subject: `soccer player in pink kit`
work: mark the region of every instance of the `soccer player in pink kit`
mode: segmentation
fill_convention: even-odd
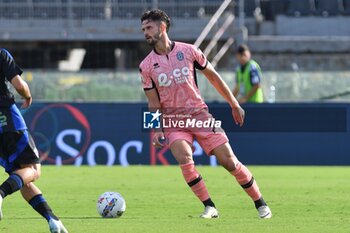
[[[235,123],[242,126],[244,121],[244,112],[226,84],[201,51],[192,45],[184,43],[171,41],[167,35],[170,25],[170,20],[166,13],[160,10],[152,10],[144,13],[141,18],[142,30],[148,44],[154,48],[139,66],[144,90],[148,100],[149,109],[159,109],[164,112],[171,109],[172,113],[176,113],[176,109],[181,109],[181,115],[186,108],[189,114],[196,116],[201,119],[205,116],[211,118],[207,105],[203,101],[196,83],[196,69],[200,70],[230,105]],[[158,148],[164,146],[162,141],[166,138],[173,155],[178,162],[185,180],[195,194],[204,205],[205,209],[200,218],[218,218],[218,212],[209,194],[203,179],[196,169],[192,155],[192,145],[195,138],[208,155],[215,155],[220,164],[235,177],[238,182],[254,202],[260,218],[271,218],[272,213],[262,197],[257,184],[249,170],[237,159],[232,150],[225,133],[212,130],[171,129],[173,130],[156,131],[153,138],[153,145]]]

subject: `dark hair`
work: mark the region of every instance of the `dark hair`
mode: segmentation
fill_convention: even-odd
[[[241,55],[246,51],[250,51],[248,46],[244,44],[241,44],[237,47],[236,52],[236,53]]]
[[[145,20],[157,21],[161,21],[165,23],[167,27],[166,29],[168,33],[168,31],[170,27],[170,19],[168,15],[163,11],[158,9],[154,9],[156,10],[146,11],[141,17],[141,23]]]

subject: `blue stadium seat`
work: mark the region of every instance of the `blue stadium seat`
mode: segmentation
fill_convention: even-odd
[[[253,14],[257,6],[258,7],[260,4],[260,0],[245,0],[244,3],[244,8],[245,16],[248,17],[253,17]]]
[[[254,12],[257,7],[260,6],[260,0],[245,0],[244,3],[244,9],[245,17],[253,17]],[[236,3],[234,7],[234,14],[237,16],[239,16],[239,10],[240,6],[239,5],[240,1],[238,0],[234,2],[236,2]]]
[[[342,1],[343,5],[343,11],[341,13],[345,15],[350,15],[350,0],[342,0],[343,2]]]
[[[169,17],[173,18],[171,17],[177,17],[179,16],[176,10],[177,6],[176,1],[174,0],[170,0],[166,2],[168,3],[166,4],[161,3],[163,2],[159,2],[159,7],[160,9],[165,11],[169,16]],[[150,6],[152,6],[151,4]]]
[[[62,18],[62,4],[60,0],[54,0],[50,1],[46,0],[32,0],[33,17],[38,18],[50,19],[55,18]]]
[[[139,18],[141,15],[146,9],[145,4],[136,1],[124,0],[116,0],[112,2],[112,13],[113,17],[126,18]]]
[[[91,13],[89,9],[93,8],[92,3],[91,5],[90,0],[72,0],[71,5],[72,9],[72,17],[75,19],[80,19],[89,18]],[[65,8],[65,10],[67,13],[68,15],[68,8]],[[69,5],[64,4],[65,6],[66,7]],[[68,1],[66,0],[65,0],[66,2]],[[97,9],[99,8],[97,7],[96,7]]]
[[[286,13],[287,5],[287,1],[285,0],[262,0],[260,1],[261,9],[262,13],[265,19],[265,20],[269,21],[274,20],[277,15],[282,15]]]
[[[107,10],[108,6],[103,3],[99,2],[90,2],[90,4],[87,4],[85,8],[86,9],[82,11],[82,9],[76,8],[75,9],[76,12],[80,11],[80,14],[82,18],[86,18],[101,19],[111,17],[111,16],[107,15],[113,12],[107,13],[108,12]],[[110,5],[111,9],[110,9],[112,12],[113,7],[111,6]]]
[[[316,8],[316,14],[326,16],[331,16],[338,15],[340,12],[339,1],[337,0],[316,0],[315,4]]]
[[[203,0],[201,1],[204,6],[205,10],[206,13],[212,15],[213,15],[222,3],[224,1],[220,0]],[[231,5],[234,6],[234,4]]]
[[[294,16],[307,16],[312,14],[315,13],[315,8],[314,10],[315,4],[314,0],[289,0],[288,2],[287,11],[287,15]]]
[[[30,14],[28,6],[28,1],[26,0],[2,0],[0,4],[1,4],[0,13],[0,17],[7,18],[11,18],[15,19],[22,18],[26,18],[30,16]]]

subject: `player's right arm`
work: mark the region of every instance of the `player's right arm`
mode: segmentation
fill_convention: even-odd
[[[22,79],[20,75],[16,75],[11,79],[11,83],[18,93],[20,95],[23,97],[24,101],[21,107],[23,108],[27,108],[31,105],[32,101],[32,98],[30,90],[28,84]]]
[[[161,109],[160,101],[158,95],[158,91],[157,93],[156,88],[152,88],[154,89],[149,89],[144,91],[146,96],[148,100],[148,106],[150,110],[151,111],[153,112],[159,109]],[[165,138],[163,131],[160,129],[158,130],[156,130],[153,137],[152,142],[155,147],[160,148],[164,146],[162,142],[159,140],[164,140]]]
[[[144,91],[148,101],[148,107],[151,112],[154,112],[158,110],[161,110],[161,106],[159,97],[155,84],[151,78],[149,73],[148,72],[149,68],[147,67],[143,67],[146,65],[142,62],[139,69],[140,72]],[[155,131],[152,141],[153,145],[158,148],[160,148],[164,146],[160,141],[165,139],[165,137],[163,132],[160,128],[160,130]]]
[[[156,110],[161,108],[160,101],[158,95],[158,93],[155,88],[152,89],[144,90],[144,92],[148,100],[148,106],[151,111],[156,111]]]

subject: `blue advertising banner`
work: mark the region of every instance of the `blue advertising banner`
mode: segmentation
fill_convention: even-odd
[[[167,147],[157,151],[151,144],[151,130],[144,130],[146,104],[129,103],[38,103],[32,105],[30,109],[22,112],[31,133],[41,154],[43,164],[73,164],[78,166],[83,164],[94,165],[120,165],[125,166],[134,164],[157,165],[177,164]],[[235,153],[240,160],[246,164],[263,165],[350,165],[350,142],[349,117],[350,105],[346,104],[273,104],[245,105],[246,119],[243,127],[236,126],[233,121],[230,108],[224,103],[210,103],[208,107],[215,118],[222,121],[222,126],[225,130]],[[216,157],[206,155],[198,143],[195,143],[194,159],[197,164],[217,166]],[[153,120],[146,118],[147,122]]]

